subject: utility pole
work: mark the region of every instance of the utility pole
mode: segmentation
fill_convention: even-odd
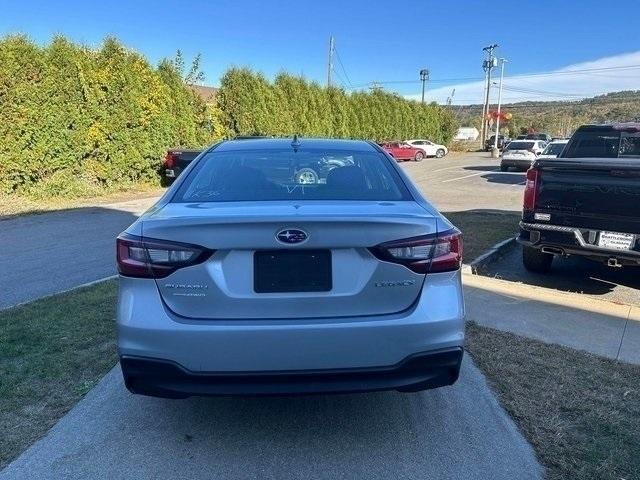
[[[425,86],[426,82],[429,78],[429,70],[427,69],[423,69],[419,72],[421,83],[422,81],[422,90],[421,103],[424,104],[425,90]]]
[[[501,105],[502,88],[503,82],[505,63],[508,61],[504,58],[500,58],[501,67],[501,71],[499,85],[498,103],[497,108],[496,130],[493,151],[497,159],[498,147],[498,141],[500,125]]]
[[[332,77],[334,66],[333,61],[333,57],[335,49],[334,37],[331,34],[329,41],[328,63],[327,76],[327,86],[330,87],[332,86]]]
[[[493,54],[493,52],[498,46],[498,44],[493,44],[483,48],[483,50],[486,54],[486,58],[483,62],[483,67],[486,76],[485,89],[485,96],[483,109],[483,113],[481,135],[482,147],[484,147],[486,140],[488,131],[487,126],[487,121],[486,117],[489,111],[489,102],[491,79],[491,72],[493,68],[497,66],[497,60]]]
[[[448,97],[447,98],[446,103],[449,107],[452,104],[453,98],[455,94],[455,87],[452,91],[450,96]]]

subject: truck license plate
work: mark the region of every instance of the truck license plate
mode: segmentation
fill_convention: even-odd
[[[618,233],[613,232],[601,231],[599,237],[598,242],[598,246],[606,248],[614,249],[619,250],[627,250],[631,249],[634,239],[634,235],[630,234]]]

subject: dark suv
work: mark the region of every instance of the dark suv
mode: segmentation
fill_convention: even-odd
[[[485,150],[487,151],[491,151],[495,144],[495,135],[491,135],[485,142]],[[511,140],[503,135],[499,135],[498,137],[498,141],[497,148],[501,150],[504,148],[505,144],[509,142]]]

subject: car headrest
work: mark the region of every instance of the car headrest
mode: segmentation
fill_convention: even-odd
[[[356,166],[347,166],[343,167],[335,168],[328,173],[326,181],[327,185],[339,188],[357,190],[366,190],[368,187],[365,175],[360,167]]]

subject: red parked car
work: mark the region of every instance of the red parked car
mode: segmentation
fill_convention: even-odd
[[[408,143],[400,142],[388,142],[380,145],[386,152],[393,156],[396,161],[412,160],[417,161],[421,161],[425,156],[424,150],[414,147]]]

